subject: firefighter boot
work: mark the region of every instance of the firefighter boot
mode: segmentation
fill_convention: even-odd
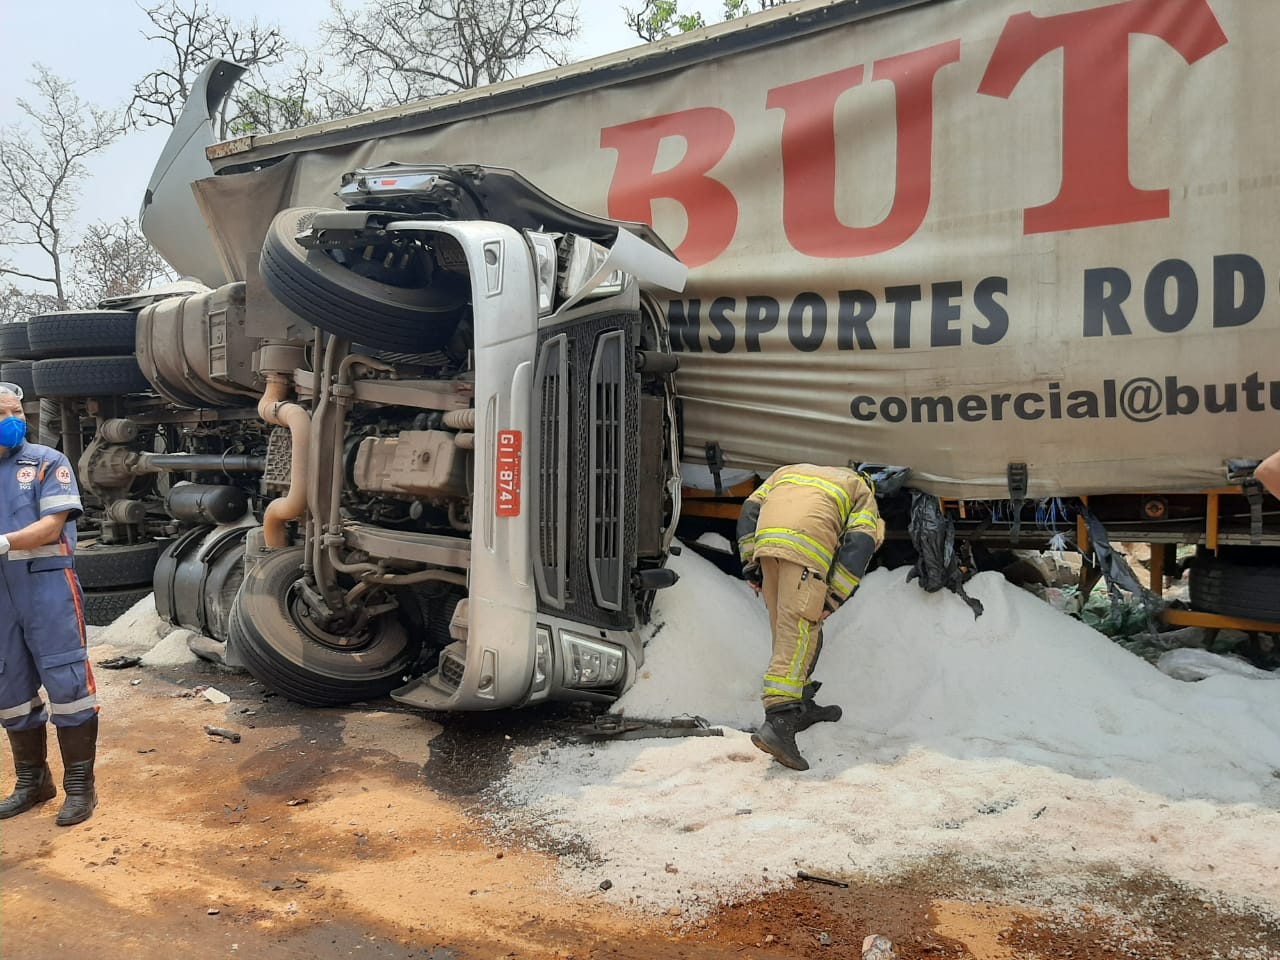
[[[56,727],[64,766],[64,777],[63,781],[65,800],[55,819],[55,825],[68,826],[83,822],[91,816],[97,804],[94,771],[98,725],[98,718],[96,714],[86,722],[74,727]]]
[[[47,760],[46,726],[42,723],[38,728],[8,732],[16,769],[16,782],[13,793],[0,804],[0,819],[11,818],[55,797],[56,789]]]
[[[812,681],[804,687],[802,703],[802,717],[799,729],[804,730],[817,723],[824,722],[838,722],[842,716],[842,708],[837,705],[824,706],[816,704],[815,697],[822,684],[818,681]]]
[[[795,741],[795,734],[804,728],[803,703],[788,703],[780,706],[765,708],[765,721],[751,739],[757,748],[771,755],[781,764],[795,770],[807,770],[810,766],[800,753]]]

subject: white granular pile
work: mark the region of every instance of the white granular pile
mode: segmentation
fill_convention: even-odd
[[[674,563],[682,581],[659,596],[642,676],[618,706],[632,717],[701,716],[726,728],[724,738],[659,739],[560,747],[518,763],[503,785],[504,816],[535,827],[559,847],[585,847],[589,855],[562,860],[565,886],[584,893],[607,879],[609,900],[654,912],[681,905],[688,916],[723,900],[787,884],[798,868],[839,877],[885,876],[940,858],[998,867],[1029,896],[1061,900],[1099,871],[1162,874],[1214,895],[1276,911],[1280,905],[1280,700],[1271,681],[1223,675],[1188,684],[1174,679],[994,574],[980,575],[967,587],[986,607],[979,619],[951,593],[926,594],[900,570],[869,574],[856,598],[829,621],[816,678],[825,682],[819,700],[844,706],[841,723],[817,725],[797,738],[811,770],[791,772],[756,750],[743,730],[760,722],[759,687],[770,648],[766,610],[745,586],[687,550]]]
[[[137,602],[108,626],[98,629],[91,638],[93,644],[105,644],[122,651],[143,652],[151,650],[160,639],[173,628],[157,614],[154,594],[149,594]]]
[[[171,666],[195,662],[199,659],[190,649],[189,642],[196,634],[185,627],[171,630],[142,657],[142,666]]]

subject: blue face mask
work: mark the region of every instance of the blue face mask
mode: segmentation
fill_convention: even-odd
[[[11,416],[0,421],[0,447],[14,448],[22,444],[26,436],[27,430],[27,425],[25,421],[19,418]]]

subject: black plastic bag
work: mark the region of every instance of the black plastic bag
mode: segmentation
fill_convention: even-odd
[[[921,587],[928,592],[936,592],[945,588],[959,595],[973,611],[976,619],[984,611],[981,602],[967,595],[962,584],[967,578],[955,542],[955,530],[953,521],[943,513],[938,497],[912,490],[911,514],[908,529],[918,557],[907,581],[918,580]]]

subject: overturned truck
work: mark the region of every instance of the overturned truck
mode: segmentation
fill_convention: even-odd
[[[664,317],[644,284],[681,288],[685,271],[648,228],[588,216],[556,202],[511,171],[482,166],[361,169],[334,186],[343,208],[290,207],[272,218],[250,280],[156,291],[122,309],[32,318],[26,329],[35,345],[56,324],[65,334],[50,350],[84,354],[104,325],[116,325],[119,341],[95,346],[135,357],[66,357],[31,361],[33,395],[57,403],[59,441],[76,457],[89,506],[80,570],[149,562],[161,615],[225,644],[226,662],[242,664],[269,689],[306,704],[333,704],[386,695],[426,709],[467,710],[507,707],[553,698],[609,700],[628,684],[643,656],[637,636],[656,591],[676,579],[664,566],[678,513],[679,487],[671,356]],[[88,382],[92,369],[128,372],[133,381]]]

